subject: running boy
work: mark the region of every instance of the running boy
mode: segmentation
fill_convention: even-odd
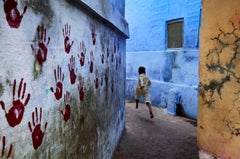
[[[142,97],[144,97],[145,102],[148,108],[149,108],[150,118],[153,118],[154,116],[152,112],[151,106],[151,102],[150,98],[151,96],[148,89],[151,84],[151,81],[150,80],[146,75],[145,67],[141,66],[138,69],[138,74],[139,72],[138,79],[138,84],[135,91],[135,96],[136,106],[136,110],[138,107],[139,99],[140,95]]]

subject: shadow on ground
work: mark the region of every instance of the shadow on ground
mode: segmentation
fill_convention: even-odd
[[[128,101],[126,103],[126,120],[125,129],[122,136],[118,146],[115,152],[113,159],[198,159],[197,134],[197,122],[193,120],[177,116],[172,116],[167,114],[161,109],[153,107],[154,118],[150,119],[148,108],[143,104],[139,104],[139,108],[135,110],[135,103]]]

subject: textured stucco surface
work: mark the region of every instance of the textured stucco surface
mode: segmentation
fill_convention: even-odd
[[[216,0],[210,1],[202,0],[202,18],[200,52],[200,60],[199,75],[200,77],[199,92],[198,143],[200,148],[208,153],[221,158],[238,159],[240,155],[239,148],[240,136],[240,128],[239,121],[240,117],[239,112],[239,67],[240,69],[239,61],[240,57],[239,47],[240,27],[239,23],[240,15],[239,8],[240,2],[237,0],[223,1],[225,0]]]
[[[80,5],[75,5],[77,1],[19,1],[8,0],[0,2],[0,62],[0,136],[0,140],[4,148],[2,156],[14,158],[111,158],[124,128],[125,116],[124,89],[125,81],[125,59],[126,45],[125,38],[129,32],[121,28],[127,28],[126,24],[107,25],[106,16],[118,19],[120,14],[124,20],[124,1],[118,1],[116,5],[119,11],[116,15],[111,12],[105,13],[104,24],[99,18],[99,14],[95,20],[94,13],[99,13],[97,9],[89,13],[91,5],[86,10]]]

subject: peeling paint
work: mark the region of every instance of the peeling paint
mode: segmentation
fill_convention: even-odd
[[[172,79],[172,70],[174,67],[175,66],[176,52],[170,52],[166,54],[165,67],[164,65],[163,73],[162,77],[163,75],[163,80],[166,82],[170,82]]]
[[[34,62],[34,79],[37,79],[38,78],[42,71],[42,65],[39,64],[37,58]]]

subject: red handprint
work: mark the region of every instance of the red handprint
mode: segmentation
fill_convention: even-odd
[[[80,42],[80,54],[78,54],[78,56],[80,60],[80,65],[83,66],[84,66],[86,51],[85,44],[82,40],[82,42]]]
[[[4,10],[6,15],[6,19],[8,23],[11,28],[17,28],[19,27],[22,20],[23,16],[25,13],[27,9],[27,6],[24,6],[24,9],[22,14],[20,16],[19,10],[18,12],[17,5],[18,5],[17,1],[13,0],[3,0],[4,4]]]
[[[114,90],[114,80],[112,80],[111,83],[111,92],[115,91]]]
[[[32,134],[32,140],[34,149],[36,149],[42,144],[43,136],[44,138],[44,133],[41,129],[42,112],[42,108],[40,108],[40,114],[38,114],[38,110],[36,106],[35,109],[35,115],[33,111],[32,113],[32,126],[30,120],[28,123],[29,129]],[[47,126],[47,122],[46,121],[44,128],[45,128],[44,132],[45,131]],[[34,129],[31,128],[33,127]],[[36,116],[36,120],[35,118]],[[41,116],[38,116],[39,115]]]
[[[8,122],[11,127],[13,127],[19,124],[21,122],[24,112],[26,104],[27,105],[30,98],[30,94],[28,94],[26,99],[24,103],[22,101],[24,98],[25,93],[26,89],[26,83],[23,84],[23,78],[22,78],[19,85],[18,92],[18,98],[19,99],[15,100],[15,96],[16,80],[14,80],[13,91],[13,99],[12,106],[8,112],[8,114],[5,107],[5,103],[2,101],[0,101],[2,108],[5,112],[5,115]],[[22,87],[23,85],[23,89],[22,91]]]
[[[64,40],[65,51],[68,55],[70,51],[73,44],[73,40],[70,45],[70,40],[69,36],[70,38],[71,26],[69,25],[67,24],[69,23],[65,24],[65,28],[62,29]]]
[[[122,61],[121,60],[121,53],[119,56],[119,64],[120,66]]]
[[[98,75],[99,77],[98,72],[98,70],[96,68],[95,75],[95,81],[94,79],[95,86],[96,90],[97,89],[99,85],[98,86],[99,82]]]
[[[56,72],[56,69],[54,69],[54,73],[56,85],[56,90],[54,93],[54,89],[52,86],[50,89],[54,94],[56,99],[59,100],[62,96],[63,86],[62,82],[64,81],[64,74],[63,74],[60,66],[59,65]]]
[[[100,56],[101,56],[101,61],[103,65],[104,63],[104,58],[105,54],[104,56],[105,52],[103,50],[102,53]]]
[[[79,82],[78,86],[79,94],[80,101],[83,101],[84,97],[84,77],[80,76],[79,78]]]
[[[114,62],[114,54],[115,53],[111,52],[111,62]]]
[[[91,51],[90,54],[90,59],[89,64],[90,62],[90,67],[89,68],[91,74],[93,72],[93,68],[95,57],[94,59],[93,51]]]
[[[75,61],[75,57],[73,57],[73,54],[70,59],[70,63],[68,65],[69,70],[70,74],[70,80],[71,84],[74,84],[76,80],[76,76],[75,71],[76,71],[77,73],[77,69],[75,70]]]
[[[115,43],[114,44],[114,53],[116,53],[117,47]]]
[[[116,57],[116,70],[118,70],[119,65],[120,57]]]
[[[38,26],[37,30],[38,34],[37,39],[38,43],[37,41],[37,46],[35,46],[35,49],[33,45],[31,45],[32,50],[36,53],[36,57],[38,62],[40,63],[38,64],[41,64],[46,61],[47,57],[48,49],[47,47],[50,41],[50,37],[49,36],[47,42],[46,39],[46,27],[45,29],[43,25],[42,26]]]
[[[91,32],[92,38],[92,44],[95,45],[96,43],[96,35],[97,37],[96,33],[95,26],[92,26]]]
[[[5,136],[3,136],[2,141],[2,153],[1,158],[4,158],[5,152],[5,148],[6,140]],[[11,154],[12,150],[12,144],[11,144],[7,154],[6,158],[9,158]]]
[[[66,91],[65,95],[64,96],[65,111],[63,110],[60,111],[63,117],[63,118],[65,121],[66,122],[70,119],[70,115],[71,111],[70,103],[71,99],[70,92]]]
[[[110,53],[109,48],[107,48],[107,59],[109,57]]]

